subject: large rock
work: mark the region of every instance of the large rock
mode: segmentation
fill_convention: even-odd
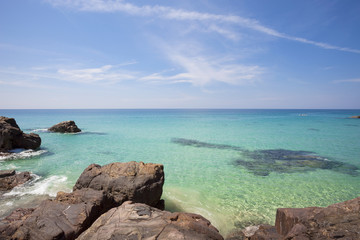
[[[331,205],[325,208],[316,207],[302,208],[282,208],[277,210],[276,221],[275,226],[279,234],[283,235],[285,239],[360,239],[360,197],[347,201]]]
[[[162,211],[144,204],[137,203],[125,202],[121,206],[110,210],[104,214],[88,229],[77,238],[79,240],[109,240],[138,239],[156,239],[160,240],[179,239],[187,239],[191,240],[198,239],[208,240],[213,239],[219,240],[223,239],[216,228],[207,220],[200,215],[188,213],[173,213],[166,211]]]
[[[70,120],[71,121],[64,121],[57,124],[49,128],[48,130],[52,132],[67,133],[74,133],[81,132],[81,129],[78,128],[74,121]]]
[[[360,115],[358,116],[353,116],[349,118],[357,119],[360,119]]]
[[[158,164],[148,164],[131,162],[129,163],[115,163],[106,165],[102,167],[95,164],[90,165],[83,173],[78,180],[72,193],[58,192],[57,197],[53,200],[45,200],[33,211],[24,218],[17,219],[15,225],[8,221],[4,221],[0,223],[0,239],[5,238],[29,240],[34,239],[44,240],[61,239],[74,239],[90,226],[99,216],[114,207],[120,206],[125,200],[130,199],[147,203],[155,206],[160,200],[164,179],[163,166]],[[15,226],[19,226],[14,233]]]
[[[29,172],[22,172],[16,173],[15,170],[0,170],[0,191],[6,191],[10,190],[16,186],[22,184],[31,179],[31,176]]]
[[[0,221],[0,239],[11,239],[11,237],[17,230],[22,224],[31,214],[35,209],[31,208],[27,209],[23,209],[21,208],[15,210],[8,216]]]
[[[14,118],[9,118],[0,116],[0,152],[7,152],[7,151],[15,148],[34,149],[40,147],[41,143],[41,139],[38,134],[31,133],[29,134],[23,133],[17,124]]]
[[[77,181],[73,189],[73,191],[84,188],[91,188],[97,190],[104,190],[108,198],[113,200],[115,205],[119,206],[124,202],[129,200],[134,202],[143,203],[153,206],[157,206],[162,194],[162,189],[164,182],[164,178],[163,165],[157,164],[138,162],[131,161],[133,162],[119,163],[111,163],[102,167],[96,164],[93,164],[86,168]]]

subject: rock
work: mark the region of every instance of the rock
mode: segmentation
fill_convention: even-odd
[[[97,218],[110,209],[118,206],[128,199],[145,202],[151,204],[160,206],[164,203],[160,200],[164,179],[163,166],[159,164],[128,162],[130,163],[114,163],[106,165],[102,167],[95,164],[90,165],[81,175],[73,189],[73,193],[58,192],[57,197],[52,200],[45,200],[25,219],[16,223],[19,227],[14,231],[5,231],[1,232],[0,238],[23,239],[23,240],[32,239],[48,240],[53,239],[74,239],[90,226]],[[4,229],[13,226],[8,222],[3,222],[0,226]],[[3,173],[3,175],[8,175],[13,173]]]
[[[9,118],[1,116],[0,119],[0,152],[6,152],[10,150],[15,148],[34,149],[39,148],[41,144],[41,139],[38,134],[31,133],[29,134],[23,133],[17,124],[14,118]]]
[[[357,119],[360,119],[360,115],[358,116],[353,116],[349,118]]]
[[[162,211],[144,204],[138,203],[134,203],[127,201],[119,207],[110,210],[104,214],[88,229],[77,238],[79,240],[96,240],[100,239],[105,240],[140,239],[156,239],[160,240],[179,239],[219,239],[219,240],[223,239],[216,228],[207,220],[200,215],[188,213],[173,213],[166,211]]]
[[[20,208],[15,210],[10,214],[10,215],[0,221],[0,239],[10,239],[10,235],[11,237],[21,225],[30,215],[34,210],[33,208],[25,209]]]
[[[108,198],[114,200],[114,205],[119,206],[124,202],[130,200],[139,203],[144,203],[154,207],[159,203],[162,193],[162,189],[164,182],[164,178],[163,165],[157,164],[138,162],[131,161],[133,162],[121,163],[112,163],[101,167],[101,165],[93,164],[86,168],[77,181],[73,189],[73,191],[84,188],[91,188],[97,190],[104,190]]]
[[[316,207],[300,208],[281,208],[277,210],[275,227],[276,227],[278,233],[282,235],[287,239],[336,239],[340,238],[347,239],[360,239],[360,197],[351,200],[329,206],[325,208]]]
[[[259,225],[255,226],[251,226],[244,229],[240,231],[238,230],[231,233],[227,236],[226,240],[275,240],[282,239],[282,235],[278,234],[275,227],[270,225]]]
[[[16,186],[24,183],[30,179],[31,179],[31,177],[29,172],[22,172],[16,173],[15,170],[0,170],[0,191],[6,191],[10,190]]]
[[[57,124],[48,129],[48,130],[52,132],[67,133],[74,133],[81,132],[81,129],[78,128],[74,121],[70,120],[72,121],[64,121]]]

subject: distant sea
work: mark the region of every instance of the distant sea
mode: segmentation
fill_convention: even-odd
[[[35,201],[48,195],[55,196],[58,191],[71,191],[72,187],[83,170],[92,162],[102,165],[114,162],[143,161],[163,164],[165,172],[165,183],[163,196],[168,210],[194,212],[202,215],[210,220],[223,234],[233,229],[261,223],[274,224],[276,209],[282,207],[325,206],[360,196],[360,119],[349,119],[354,115],[360,115],[360,110],[185,110],[0,110],[0,116],[14,117],[23,132],[34,132],[40,135],[43,142],[39,151],[19,151],[13,159],[0,158],[0,169],[13,169],[33,172],[34,180],[5,194],[0,197],[0,217],[8,214],[11,210],[20,206],[30,206]],[[46,129],[55,124],[65,120],[73,120],[84,132],[77,134],[67,134],[49,133]]]

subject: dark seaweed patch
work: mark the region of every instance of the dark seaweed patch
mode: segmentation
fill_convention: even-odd
[[[316,153],[308,151],[298,151],[283,149],[253,150],[255,151],[246,150],[240,147],[230,145],[209,143],[199,141],[190,139],[178,138],[172,138],[171,142],[184,146],[188,146],[200,148],[204,148],[219,149],[239,151],[241,156],[233,162],[235,165],[244,167],[249,171],[255,175],[262,176],[268,176],[271,172],[280,173],[290,173],[312,171],[319,169],[326,169],[354,176],[358,176],[360,174],[359,169],[357,166],[337,161],[330,160],[325,157],[317,155]]]
[[[242,148],[230,145],[222,144],[216,144],[208,143],[190,139],[178,138],[173,138],[172,137],[171,142],[181,145],[185,146],[189,146],[201,148],[208,148],[223,149],[239,151],[240,151],[244,150]]]
[[[321,131],[319,129],[313,128],[308,128],[308,130],[313,131]]]

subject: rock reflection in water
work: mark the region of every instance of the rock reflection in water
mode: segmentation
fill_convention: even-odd
[[[296,151],[284,149],[253,150],[255,151],[246,150],[240,147],[230,145],[209,143],[199,141],[190,139],[178,138],[173,138],[171,142],[185,146],[189,146],[201,148],[222,149],[239,151],[242,156],[234,161],[235,165],[242,166],[255,175],[262,176],[268,176],[271,172],[282,173],[290,173],[312,171],[319,169],[326,169],[354,176],[358,176],[360,174],[359,169],[357,166],[337,161],[330,160],[325,157],[317,155],[313,152],[305,151]]]

